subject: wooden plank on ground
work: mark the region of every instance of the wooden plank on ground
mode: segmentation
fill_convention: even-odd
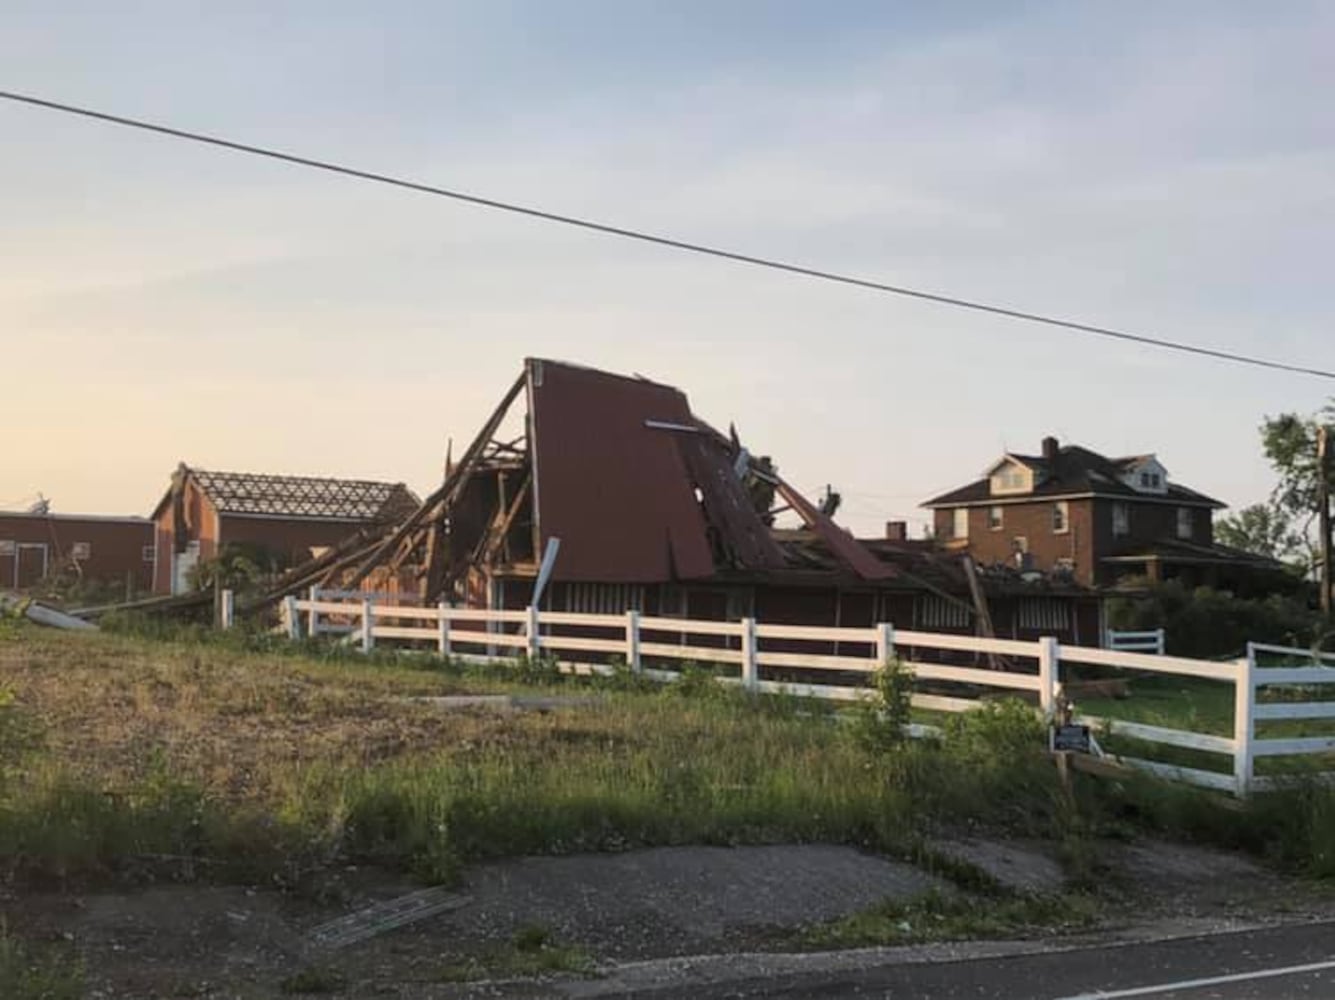
[[[442,887],[435,887],[376,903],[363,909],[312,928],[307,938],[310,948],[321,950],[336,950],[349,945],[465,905],[470,901],[471,897],[452,892]]]

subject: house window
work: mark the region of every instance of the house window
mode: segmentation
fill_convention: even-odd
[[[91,557],[91,542],[74,542],[71,548],[71,557],[76,560],[85,560]]]
[[[951,537],[955,539],[967,539],[969,536],[968,525],[968,518],[969,512],[968,508],[955,508],[952,512],[952,533]]]
[[[16,542],[13,540],[0,540],[0,556],[6,556],[13,557],[16,553]]]
[[[1115,502],[1112,506],[1112,532],[1115,537],[1122,537],[1130,534],[1130,510],[1129,505],[1123,502]]]
[[[988,523],[989,529],[994,531],[1001,530],[1004,524],[1003,507],[998,505],[989,508]]]
[[[1190,508],[1181,507],[1177,509],[1177,534],[1180,539],[1189,539],[1192,537],[1194,528],[1194,511]]]
[[[1021,491],[1025,489],[1027,484],[1027,476],[1023,469],[1012,465],[1003,470],[998,477],[1000,488],[1006,491]]]
[[[142,561],[146,563],[154,563],[156,554],[155,546],[151,545],[147,545],[142,548]]]
[[[1054,533],[1066,533],[1069,528],[1069,510],[1067,501],[1059,501],[1052,504],[1052,528]]]

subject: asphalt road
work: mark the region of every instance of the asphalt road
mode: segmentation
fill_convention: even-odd
[[[1321,923],[1169,941],[1032,955],[920,965],[897,965],[828,974],[776,978],[652,993],[652,997],[698,1000],[740,1000],[744,998],[890,998],[900,1000],[1118,1000],[1134,998],[1162,1000],[1335,1000],[1335,923]]]

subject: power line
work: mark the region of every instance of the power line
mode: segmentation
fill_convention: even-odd
[[[693,253],[807,277],[1123,341],[1247,365],[1335,380],[1335,371],[1319,369],[1035,313],[766,258],[513,203],[258,146],[14,92],[0,91],[1,99],[263,157],[292,164],[451,199],[488,208]]]

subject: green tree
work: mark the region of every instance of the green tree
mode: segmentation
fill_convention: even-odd
[[[1335,404],[1326,406],[1317,416],[1305,417],[1290,413],[1267,417],[1261,428],[1264,451],[1279,479],[1272,498],[1277,505],[1296,517],[1309,518],[1315,515],[1320,478],[1316,457],[1317,428],[1323,423],[1329,426],[1335,422]],[[1331,475],[1330,482],[1335,486],[1335,475]]]
[[[1317,430],[1323,424],[1329,426],[1335,422],[1335,402],[1307,418],[1291,412],[1266,418],[1260,429],[1264,451],[1278,479],[1270,501],[1270,517],[1264,522],[1253,514],[1247,523],[1232,524],[1219,536],[1227,544],[1237,544],[1229,540],[1228,532],[1236,528],[1235,536],[1256,545],[1268,538],[1291,541],[1280,546],[1294,553],[1293,561],[1307,571],[1316,565],[1319,545],[1315,532],[1321,471],[1316,458]],[[1335,470],[1326,470],[1330,485],[1335,489]]]
[[[1299,574],[1306,574],[1312,565],[1311,547],[1291,514],[1275,502],[1251,505],[1219,520],[1214,527],[1217,541],[1232,547],[1278,560],[1289,565]]]

